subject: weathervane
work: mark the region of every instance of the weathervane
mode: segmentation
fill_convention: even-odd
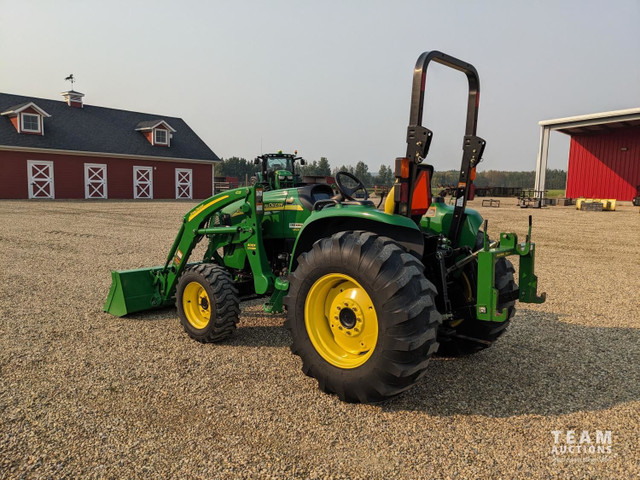
[[[73,85],[75,81],[73,74],[70,74],[69,76],[65,78],[65,81],[70,81],[71,83],[71,90],[73,90]]]

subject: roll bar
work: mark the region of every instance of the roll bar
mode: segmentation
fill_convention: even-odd
[[[472,172],[476,165],[480,162],[486,142],[481,138],[476,136],[476,132],[479,104],[480,83],[477,71],[473,65],[436,50],[422,53],[415,64],[413,77],[409,125],[407,133],[407,158],[411,160],[409,190],[408,198],[411,199],[413,194],[413,184],[417,170],[417,166],[427,155],[433,135],[432,131],[422,125],[425,91],[428,65],[432,62],[438,63],[462,72],[466,75],[469,87],[466,124],[463,145],[463,154],[458,185],[455,193],[456,201],[449,236],[453,245],[457,247],[464,218],[464,211],[474,176]],[[398,213],[405,212],[406,208],[398,208]]]
[[[469,87],[466,128],[465,135],[475,135],[477,121],[479,101],[480,86],[478,73],[473,65],[446,54],[435,50],[420,54],[414,70],[411,101],[410,120],[408,125],[422,126],[422,120],[427,72],[427,68],[430,62],[435,62],[462,72],[467,76]]]

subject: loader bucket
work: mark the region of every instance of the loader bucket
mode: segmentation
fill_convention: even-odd
[[[154,277],[154,273],[162,269],[162,267],[155,267],[151,268],[120,271],[112,271],[112,284],[104,306],[104,311],[116,316],[122,316],[136,312],[152,309],[161,306],[158,301],[160,297],[156,296],[158,292],[157,287],[153,284]],[[154,296],[156,297],[155,305],[153,301]]]

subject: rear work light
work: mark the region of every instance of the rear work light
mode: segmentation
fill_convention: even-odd
[[[395,177],[401,179],[408,179],[410,175],[410,171],[409,166],[410,166],[410,162],[408,158],[396,158],[395,165]]]

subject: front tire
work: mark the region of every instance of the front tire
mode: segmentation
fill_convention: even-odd
[[[235,329],[238,322],[240,312],[239,307],[238,292],[228,271],[219,265],[213,264],[200,264],[189,268],[181,275],[176,290],[176,304],[180,320],[186,333],[192,338],[202,343],[219,342],[229,337]]]
[[[316,242],[311,250],[298,257],[298,266],[290,277],[290,289],[285,301],[287,308],[287,326],[292,336],[291,351],[302,358],[304,373],[316,379],[321,390],[338,395],[341,400],[351,402],[374,402],[384,400],[409,388],[425,373],[429,357],[437,350],[436,334],[441,318],[435,307],[436,288],[423,275],[424,266],[391,239],[368,232],[342,232]]]

